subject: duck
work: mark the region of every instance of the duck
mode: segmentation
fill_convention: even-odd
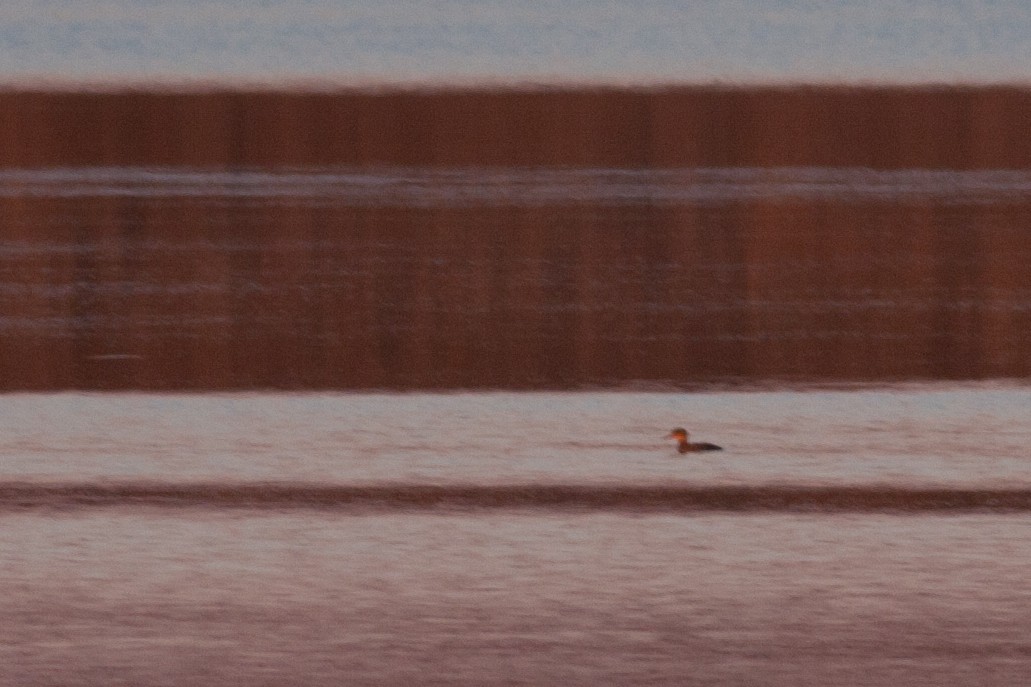
[[[721,446],[706,442],[693,443],[689,442],[689,433],[683,428],[674,428],[666,438],[677,440],[677,451],[682,454],[692,452],[715,451],[724,450]]]

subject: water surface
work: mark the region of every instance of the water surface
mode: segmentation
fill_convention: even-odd
[[[650,384],[686,388],[769,380],[792,383],[1021,378],[1031,374],[1023,343],[1031,328],[1031,247],[1026,228],[1031,177],[1018,170],[869,169],[860,167],[528,168],[523,167],[374,167],[212,170],[175,167],[79,167],[10,169],[0,172],[0,209],[8,219],[0,247],[0,386],[7,389],[307,389],[576,388]]]
[[[1031,658],[1026,571],[1031,561],[1027,510],[939,509],[920,505],[921,489],[950,493],[1028,490],[1029,389],[1022,385],[940,383],[897,387],[680,393],[134,394],[7,394],[0,399],[0,572],[4,580],[0,684],[207,683],[358,684],[754,684],[933,685],[952,679],[1019,684]],[[735,509],[711,501],[736,489],[766,495],[798,488],[895,495],[889,507],[823,508],[812,499],[800,509]],[[474,493],[521,497],[521,502],[412,504],[405,492],[472,487]],[[681,456],[662,437],[673,424],[687,424],[700,438],[724,444],[724,452]],[[706,494],[709,506],[658,510],[633,498],[669,489]],[[306,501],[320,490],[366,493],[379,484],[372,508]],[[565,505],[531,500],[557,486],[581,494]],[[600,493],[622,494],[622,502],[589,501]],[[167,494],[135,500],[156,485]]]
[[[0,654],[0,684],[754,684],[935,685],[953,681],[1019,684],[1028,673],[1028,427],[1031,320],[1027,92],[1018,89],[778,88],[646,90],[0,93],[0,389]],[[681,457],[663,437],[676,425],[726,450]]]

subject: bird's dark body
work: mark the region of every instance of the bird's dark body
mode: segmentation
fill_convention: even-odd
[[[719,451],[723,450],[721,446],[706,442],[694,443],[685,443],[687,442],[678,445],[677,449],[679,453],[684,453],[710,451]]]

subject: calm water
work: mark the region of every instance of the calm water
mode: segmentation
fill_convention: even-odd
[[[223,494],[259,482],[296,490],[345,485],[513,487],[519,492],[557,485],[594,489],[822,486],[837,489],[1031,490],[1027,454],[1031,392],[1025,385],[936,383],[895,387],[682,393],[164,394],[10,394],[2,397],[0,572],[4,580],[0,684],[175,684],[213,682],[287,684],[599,684],[940,684],[943,680],[987,684],[1018,684],[1031,664],[1028,511],[895,509],[824,512],[816,501],[794,510],[723,512],[718,506],[682,511],[606,507],[582,498],[571,507],[479,504],[426,506],[388,499],[369,509],[329,508],[303,500],[234,503]],[[170,499],[83,504],[67,496],[105,486],[172,486]],[[660,437],[678,423],[727,448],[723,452],[681,457]],[[210,501],[191,499],[190,484],[221,489]],[[61,488],[27,497],[32,484]]]
[[[3,396],[0,436],[3,480],[54,483],[148,481],[181,483],[310,482],[333,484],[521,484],[525,483],[747,485],[780,484],[823,486],[870,484],[1031,489],[1027,463],[1029,392],[1026,386],[932,384],[877,390],[676,393],[506,392],[423,394],[204,394],[18,394]],[[693,440],[725,444],[728,451],[680,458],[662,437],[679,424],[694,430]]]

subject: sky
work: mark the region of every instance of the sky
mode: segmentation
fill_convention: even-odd
[[[469,83],[783,83],[1026,83],[1031,81],[1031,4],[1025,0],[959,0],[892,2],[881,0],[782,0],[622,1],[600,0],[430,0],[409,3],[368,0],[91,0],[5,0],[0,6],[0,85],[42,81],[54,84],[165,82],[282,83],[347,85]]]

